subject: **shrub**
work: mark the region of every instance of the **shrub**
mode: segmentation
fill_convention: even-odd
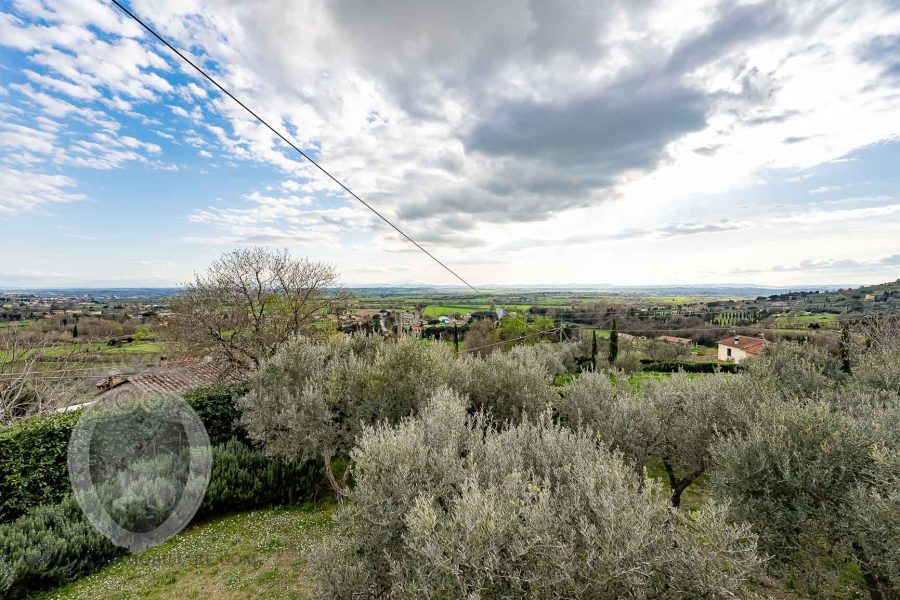
[[[283,345],[249,380],[249,392],[238,402],[243,412],[242,421],[252,439],[261,444],[269,456],[300,463],[319,458],[324,464],[325,474],[335,491],[340,495],[346,482],[337,482],[332,469],[333,460],[347,457],[363,424],[384,420],[395,422],[415,412],[433,390],[449,381],[452,356],[445,344],[423,344],[417,340],[408,338],[396,343],[371,344],[357,339],[341,337],[324,344],[318,344],[304,338],[296,338]]]
[[[896,482],[900,479],[896,457],[900,447],[900,406],[872,407],[867,411],[836,411],[825,401],[780,400],[761,406],[745,433],[720,440],[713,450],[715,466],[711,479],[716,497],[731,500],[733,518],[750,521],[759,535],[762,548],[795,573],[800,580],[821,578],[828,564],[852,558],[859,565],[873,598],[889,597],[872,592],[873,586],[896,586],[896,572],[892,560],[898,555]]]
[[[338,516],[341,535],[319,560],[322,595],[327,598],[385,597],[504,598],[738,597],[746,595],[745,581],[758,564],[754,539],[745,526],[726,525],[722,509],[711,506],[693,517],[673,513],[653,481],[641,481],[620,458],[588,434],[553,425],[546,417],[497,429],[486,425],[483,417],[468,418],[465,400],[446,390],[437,393],[417,418],[366,428],[352,456],[356,481],[349,505]]]
[[[188,392],[184,395],[184,399],[194,410],[203,422],[212,445],[223,444],[235,437],[242,441],[249,442],[246,432],[240,424],[241,413],[236,400],[246,392],[246,388],[242,385],[230,385],[196,389]]]
[[[210,482],[198,515],[211,515],[240,510],[248,510],[262,507],[296,503],[309,499],[315,491],[320,479],[321,466],[311,461],[304,464],[296,464],[270,459],[235,438],[222,445],[213,447],[213,461]]]
[[[526,414],[535,416],[544,412],[549,403],[557,397],[552,385],[552,378],[545,368],[545,364],[536,352],[529,351],[515,354],[498,352],[487,355],[482,359],[470,356],[460,357],[454,365],[454,375],[449,383],[454,390],[468,397],[470,405],[474,410],[485,410],[501,422],[506,420],[519,421]]]
[[[61,503],[37,507],[12,522],[0,525],[0,597],[19,597],[36,588],[63,583],[81,576],[101,566],[124,551],[114,546],[85,520],[80,509],[72,497],[68,495]]]
[[[72,430],[81,413],[77,412],[39,415],[20,420],[0,429],[0,522],[8,521],[21,515],[30,508],[40,504],[57,502],[70,491],[67,467],[67,445]]]

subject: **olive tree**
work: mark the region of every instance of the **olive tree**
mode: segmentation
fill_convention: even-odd
[[[896,454],[900,446],[900,404],[879,407],[873,403],[867,410],[835,409],[834,402],[781,398],[761,406],[746,431],[720,440],[713,448],[714,467],[711,478],[715,497],[730,501],[734,519],[750,522],[759,535],[762,548],[801,579],[820,578],[831,560],[854,559],[864,576],[866,586],[873,600],[897,596],[895,559],[898,553],[896,487],[890,488],[898,478]],[[814,564],[801,573],[798,557]],[[853,402],[844,404],[849,408],[860,405]]]
[[[660,424],[647,403],[640,398],[627,383],[627,377],[622,373],[585,372],[578,379],[565,386],[559,398],[555,400],[554,406],[559,422],[575,430],[587,429],[597,433],[603,441],[624,454],[639,471],[653,460],[651,440],[658,439]]]
[[[650,359],[660,362],[670,362],[679,360],[687,357],[691,352],[686,344],[666,342],[657,340],[648,340],[644,345],[644,351]]]
[[[622,384],[612,383],[609,374],[586,373],[578,380],[567,386],[557,404],[557,410],[563,423],[571,426],[592,428],[609,444],[622,451],[638,468],[660,466],[664,468],[671,492],[671,504],[679,508],[683,494],[710,466],[710,449],[719,436],[729,434],[744,422],[750,394],[742,379],[727,375],[716,375],[694,380],[681,373],[655,382],[645,384],[643,393],[638,395]]]
[[[857,365],[854,369],[854,375],[853,380],[860,385],[871,389],[888,391],[900,393],[900,339],[893,345],[887,345],[870,348],[860,357]]]
[[[503,352],[495,352],[480,358],[466,354],[454,362],[450,386],[467,397],[472,408],[487,411],[492,417],[501,421],[510,420],[518,421],[526,415],[535,416],[541,414],[555,397],[550,375],[546,370],[544,361],[532,352],[513,355]]]
[[[395,422],[415,412],[434,390],[449,383],[452,355],[444,344],[423,344],[409,337],[393,344],[354,336],[339,336],[322,343],[301,337],[293,338],[286,343],[248,379],[249,391],[239,402],[242,412],[242,420],[251,438],[262,446],[268,455],[299,462],[317,458],[324,462],[325,474],[340,499],[350,472],[345,470],[343,482],[334,476],[333,461],[347,458],[363,425],[380,421]]]
[[[530,366],[536,362],[542,365],[543,370],[551,376],[561,375],[575,371],[577,367],[576,359],[580,354],[580,348],[578,343],[574,342],[550,343],[543,343],[526,345],[524,344],[515,346],[507,353],[510,357],[522,359],[523,363]]]
[[[872,449],[872,468],[850,493],[842,513],[844,518],[839,523],[841,536],[849,546],[864,575],[867,588],[873,598],[883,598],[900,597],[900,523],[900,449],[880,446]]]
[[[338,514],[339,534],[317,562],[322,598],[390,597],[395,598],[679,598],[690,597],[729,598],[749,596],[747,581],[759,565],[754,538],[745,526],[726,524],[723,509],[712,505],[692,516],[674,513],[654,481],[641,481],[625,462],[587,430],[578,432],[553,424],[549,416],[500,427],[489,425],[481,415],[469,415],[465,399],[443,389],[413,418],[366,428],[352,454],[355,484],[349,495],[352,501]]]
[[[162,332],[177,351],[189,356],[217,356],[235,367],[254,369],[280,345],[296,334],[315,335],[319,329],[315,319],[327,309],[338,310],[345,300],[344,294],[328,290],[337,284],[338,274],[331,265],[291,256],[287,250],[276,251],[255,247],[228,252],[215,261],[205,272],[196,274],[193,281],[187,283],[172,303],[172,312],[166,319]]]
[[[499,331],[494,327],[494,321],[491,319],[477,319],[469,326],[464,338],[466,353],[474,353],[480,356],[484,356],[500,350],[501,343]]]
[[[801,396],[806,397],[819,391],[826,390],[838,384],[845,376],[841,368],[840,360],[823,349],[811,344],[802,344],[795,342],[780,342],[768,345],[761,355],[747,362],[749,375],[760,382],[764,382],[772,389],[772,393],[781,396]]]

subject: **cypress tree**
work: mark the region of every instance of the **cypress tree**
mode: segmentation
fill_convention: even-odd
[[[591,352],[592,366],[594,371],[598,370],[597,369],[597,354],[598,350],[597,337],[596,330],[592,330],[592,341]]]
[[[611,366],[614,362],[618,354],[618,336],[616,323],[615,319],[613,319],[609,338],[608,359]]]
[[[78,333],[77,324],[73,326],[72,335],[73,338],[77,338],[78,337]]]
[[[842,326],[842,330],[839,345],[839,351],[842,371],[847,374],[851,374],[850,350],[851,340],[849,326],[845,322]]]

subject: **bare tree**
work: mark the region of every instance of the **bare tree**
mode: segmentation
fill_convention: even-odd
[[[79,375],[84,374],[85,370],[76,359],[76,349],[69,345],[60,345],[48,340],[36,341],[16,328],[7,328],[0,336],[0,424],[64,407],[79,399],[84,393],[78,384]]]
[[[172,311],[163,329],[164,334],[180,353],[189,356],[220,356],[238,368],[257,368],[263,359],[273,354],[278,345],[298,333],[314,337],[318,329],[317,318],[337,309],[346,302],[346,293],[328,291],[337,284],[338,274],[332,265],[301,258],[293,258],[287,250],[276,251],[255,247],[226,253],[184,287],[182,292],[173,302]]]
[[[465,336],[465,350],[468,352],[473,352],[480,356],[485,356],[499,349],[498,343],[500,340],[500,336],[497,330],[493,326],[493,321],[486,319],[477,320],[471,324]]]

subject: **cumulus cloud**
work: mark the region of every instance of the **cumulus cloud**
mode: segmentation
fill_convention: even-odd
[[[71,190],[78,184],[74,179],[61,175],[52,175],[30,172],[23,172],[0,168],[0,215],[14,215],[20,213],[39,211],[54,203],[66,203],[75,202],[86,199],[86,195]]]
[[[852,258],[836,259],[806,259],[793,264],[780,264],[765,268],[738,269],[731,272],[738,274],[779,273],[811,272],[809,271],[824,272],[847,273],[859,274],[857,273],[873,270],[881,270],[885,268],[900,267],[900,254],[894,254],[872,259],[856,259]]]
[[[628,240],[664,240],[689,236],[702,236],[740,230],[757,231],[788,227],[812,227],[834,223],[846,223],[868,219],[887,218],[900,214],[900,205],[895,198],[886,195],[866,198],[847,198],[817,207],[811,207],[804,210],[780,211],[770,211],[754,214],[741,219],[718,219],[703,221],[672,222],[658,227],[625,227],[614,231],[571,235],[554,238],[524,238],[503,245],[506,250],[519,250],[545,246],[566,246]],[[858,203],[875,205],[850,208],[844,207]]]
[[[884,131],[884,116],[893,111],[872,88],[879,71],[858,71],[844,81],[844,97],[826,112],[807,100],[831,92],[833,72],[844,72],[867,60],[887,60],[885,50],[861,51],[872,28],[889,30],[899,17],[880,3],[809,6],[784,4],[707,2],[677,10],[667,3],[565,2],[550,9],[542,3],[512,0],[485,4],[395,2],[377,5],[348,1],[328,3],[255,3],[226,15],[213,2],[184,7],[170,2],[154,11],[161,26],[190,45],[204,46],[229,86],[291,132],[301,145],[314,147],[327,165],[402,219],[420,221],[422,226],[440,228],[451,216],[489,219],[494,222],[526,222],[623,197],[622,183],[659,168],[701,158],[712,177],[688,179],[685,186],[703,191],[718,180],[747,181],[758,169],[806,167],[837,158],[858,147],[900,133]],[[268,160],[293,173],[304,168],[284,154],[271,137],[225,101],[214,105],[231,119],[231,131],[220,130],[220,142],[238,158]],[[853,106],[856,122],[866,110],[869,115],[851,131],[846,119],[837,119]],[[276,17],[283,25],[283,35],[272,35],[269,25]],[[188,18],[202,11],[202,23]]]
[[[790,3],[692,0],[688,3],[572,0],[552,3],[527,0],[374,3],[357,0],[235,3],[223,0],[134,0],[132,6],[220,81],[367,200],[429,245],[465,250],[492,242],[491,231],[502,229],[509,239],[532,239],[534,226],[583,211],[625,205],[668,207],[706,194],[740,192],[766,173],[805,170],[848,158],[849,153],[900,136],[900,81],[897,54],[900,9],[880,1]],[[381,236],[380,226],[360,206],[340,204],[334,184],[288,149],[273,134],[212,88],[106,3],[95,0],[19,0],[0,10],[0,44],[24,54],[27,67],[5,97],[60,125],[59,129],[0,113],[4,165],[32,172],[43,157],[58,165],[110,169],[136,163],[163,169],[167,144],[189,144],[204,158],[223,158],[224,164],[264,163],[282,171],[281,190],[243,199],[246,204],[195,210],[188,220],[219,230],[203,240],[278,240],[299,238],[337,243],[340,229]],[[723,213],[620,226],[607,239],[676,240],[753,227],[799,226],[893,215],[894,208],[876,205],[859,214],[811,210],[745,218]],[[596,240],[598,236],[559,228],[549,241]],[[126,115],[152,128],[153,142],[127,129]],[[395,238],[384,236],[383,248],[396,251]],[[830,186],[811,187],[814,199]],[[144,106],[158,109],[150,117],[140,114]]]

